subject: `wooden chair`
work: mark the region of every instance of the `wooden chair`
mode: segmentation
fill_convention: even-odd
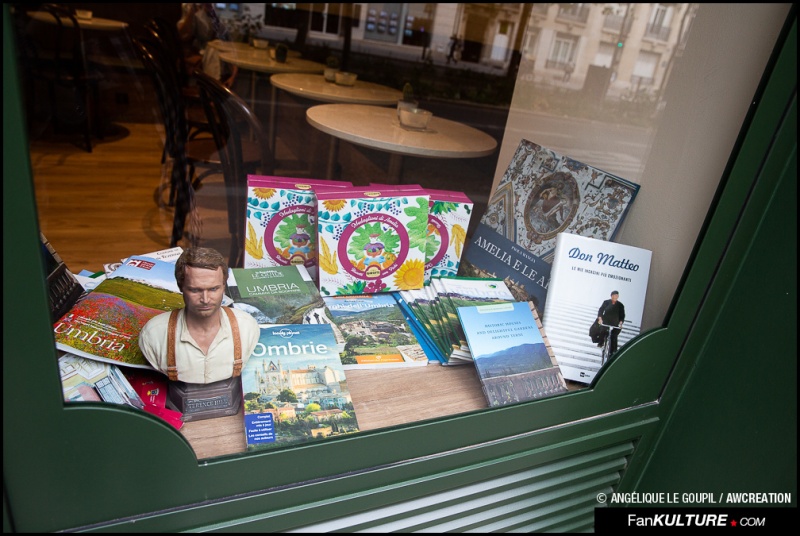
[[[87,151],[91,153],[93,135],[102,140],[103,136],[99,121],[99,86],[103,78],[103,74],[88,61],[83,31],[78,22],[73,9],[58,4],[42,4],[36,10],[46,13],[53,18],[52,22],[35,23],[32,19],[28,19],[28,30],[34,34],[27,38],[29,56],[22,61],[27,62],[26,69],[33,80],[42,80],[46,83],[54,128],[60,130],[64,122],[65,108],[59,106],[60,95],[58,90],[74,91],[75,105],[65,107],[77,111],[82,128],[84,145]]]
[[[229,267],[243,267],[243,261],[247,196],[247,175],[259,173],[268,175],[274,173],[274,159],[267,143],[267,138],[258,119],[241,98],[218,81],[197,70],[194,75],[200,90],[201,97],[222,164],[228,211],[228,223],[231,240],[229,259]]]

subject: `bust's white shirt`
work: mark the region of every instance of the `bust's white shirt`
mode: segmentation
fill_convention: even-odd
[[[233,336],[229,319],[223,311],[219,311],[221,326],[219,331],[209,347],[208,352],[204,353],[189,332],[185,320],[185,309],[180,309],[176,329],[176,346],[175,357],[179,381],[196,384],[206,384],[227,379],[233,376],[234,347]],[[167,375],[167,349],[168,327],[170,311],[156,316],[146,323],[140,334],[139,345],[147,361],[156,369]],[[255,319],[247,313],[230,307],[237,320],[240,334],[243,368],[259,341],[260,329]]]

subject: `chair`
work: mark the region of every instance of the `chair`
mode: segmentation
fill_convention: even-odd
[[[53,23],[42,23],[47,26],[37,28],[31,27],[31,31],[40,33],[37,37],[29,36],[28,43],[30,56],[26,59],[28,72],[33,79],[43,80],[47,86],[54,126],[57,131],[62,121],[59,111],[57,90],[62,87],[75,92],[76,100],[75,108],[79,114],[83,129],[83,135],[86,151],[92,152],[92,136],[103,139],[102,131],[99,127],[99,114],[97,109],[99,101],[99,85],[103,78],[102,74],[91,66],[87,58],[83,32],[72,9],[57,4],[43,4],[37,9],[53,17]]]
[[[189,139],[184,102],[177,88],[174,71],[167,63],[159,45],[144,38],[133,38],[132,42],[145,68],[150,74],[157,95],[165,131],[164,152],[172,161],[172,168],[169,183],[169,200],[166,205],[175,207],[173,230],[170,242],[170,248],[176,246],[183,236],[185,218],[191,210],[193,203],[192,195],[194,190],[191,184],[195,164],[202,164],[220,170],[222,165],[218,155],[215,140],[210,137]],[[155,195],[156,201],[160,206],[163,187],[157,187]]]
[[[274,173],[274,158],[268,147],[266,136],[259,121],[241,98],[218,81],[197,70],[194,75],[222,164],[228,211],[228,223],[231,240],[229,259],[229,267],[243,267],[243,259],[247,196],[247,175],[256,173],[269,174]]]

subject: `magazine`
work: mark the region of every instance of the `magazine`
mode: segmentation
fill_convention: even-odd
[[[333,332],[329,324],[305,324],[301,325],[262,326],[260,341],[243,370],[241,377],[244,402],[244,429],[248,451],[308,442],[358,432],[358,425],[344,371],[340,361]]]
[[[428,365],[428,358],[407,322],[399,305],[391,292],[365,295],[323,297],[335,323],[344,337],[344,343],[340,349],[340,357],[344,369],[377,369]]]
[[[566,385],[557,362],[548,346],[534,306],[528,302],[508,302],[488,305],[458,307],[458,314],[467,336],[477,372],[489,406],[493,407],[544,398],[567,392]]]
[[[119,368],[115,365],[89,359],[67,352],[62,352],[58,359],[64,399],[67,402],[101,401],[117,404],[123,404],[143,410],[145,405],[139,395]]]
[[[174,264],[166,261],[140,256],[133,256],[112,272],[98,285],[54,324],[53,329],[56,347],[60,350],[88,358],[125,366],[151,369],[138,344],[139,335],[144,325],[155,316],[184,306],[183,296],[178,289],[174,274]]]
[[[517,149],[490,199],[486,210],[465,249],[459,275],[477,277],[498,277],[504,279],[518,301],[533,301],[541,318],[545,318],[546,301],[557,234],[567,232],[604,241],[613,240],[639,190],[639,185],[523,139]]]
[[[566,379],[587,384],[591,382],[605,361],[603,354],[606,346],[598,347],[589,334],[589,328],[597,322],[601,307],[611,296],[614,291],[618,292],[618,301],[623,304],[624,320],[622,328],[616,336],[619,348],[640,333],[652,255],[652,251],[627,245],[599,240],[562,232],[558,237],[543,325],[548,335],[555,356]]]

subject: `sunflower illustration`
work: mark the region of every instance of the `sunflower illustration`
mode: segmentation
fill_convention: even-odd
[[[338,200],[323,200],[322,205],[328,210],[334,212],[338,212],[346,206],[346,201],[342,199]]]
[[[276,190],[272,188],[263,188],[257,187],[253,189],[253,194],[260,199],[266,200],[271,198],[275,194]]]
[[[424,263],[417,259],[405,261],[394,275],[394,286],[400,290],[409,290],[422,288],[424,279]]]

